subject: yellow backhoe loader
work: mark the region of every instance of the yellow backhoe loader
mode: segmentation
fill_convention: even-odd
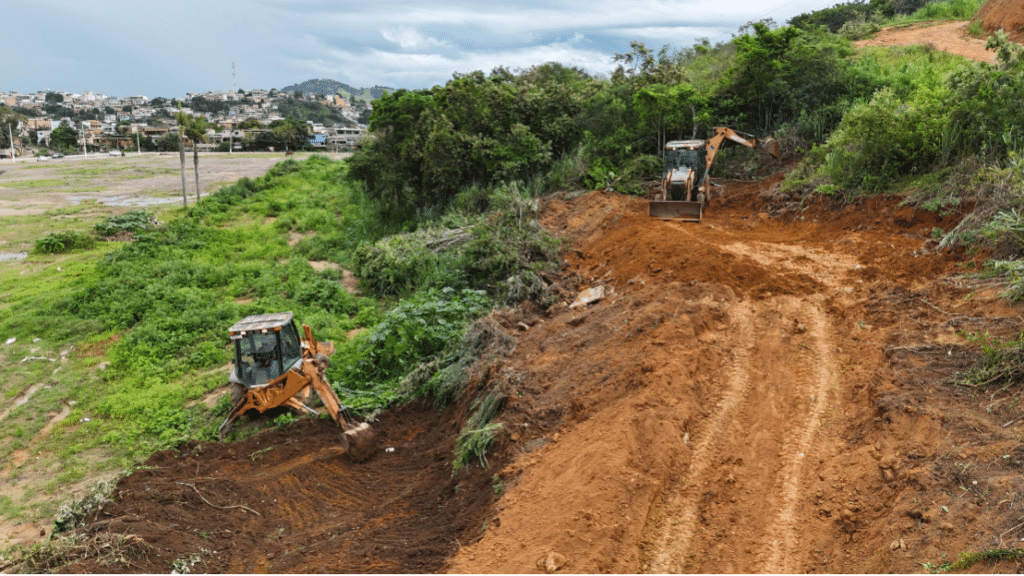
[[[665,149],[663,179],[649,205],[649,215],[656,218],[694,222],[700,222],[709,194],[711,185],[709,172],[715,157],[724,143],[731,142],[752,148],[760,147],[774,157],[778,158],[778,144],[772,137],[762,140],[726,127],[716,127],[712,136],[706,140],[679,140],[666,142]]]
[[[285,406],[297,412],[318,415],[317,411],[307,405],[314,392],[319,396],[327,410],[343,431],[341,443],[349,457],[356,461],[367,460],[376,451],[376,435],[368,423],[356,423],[346,407],[341,402],[326,378],[325,372],[329,364],[329,355],[334,353],[333,342],[316,342],[308,325],[303,325],[303,337],[299,335],[291,312],[247,316],[229,329],[230,338],[235,344],[234,368],[229,379],[233,407],[217,432],[222,439],[234,421],[251,409],[262,413],[270,409]]]

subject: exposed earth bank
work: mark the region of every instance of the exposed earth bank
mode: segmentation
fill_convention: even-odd
[[[984,48],[985,40],[971,37],[966,33],[970,21],[939,22],[930,22],[916,23],[886,28],[874,34],[871,38],[854,42],[855,46],[904,46],[921,44],[930,45],[935,49],[962,56],[977,61],[991,63],[995,63],[995,53]]]
[[[563,269],[562,302],[543,312],[529,305],[492,314],[487,322],[516,341],[515,349],[478,368],[469,389],[501,389],[509,398],[497,419],[504,425],[488,467],[451,474],[452,440],[470,401],[442,410],[417,405],[384,415],[374,426],[382,436],[381,449],[368,463],[352,464],[332,450],[338,431],[327,421],[305,420],[234,445],[197,445],[153,456],[145,469],[119,482],[113,501],[90,519],[85,533],[135,535],[150,551],[122,567],[91,557],[71,567],[70,571],[164,571],[176,560],[194,558],[207,571],[336,572],[666,572],[915,572],[966,551],[1015,546],[1021,537],[1024,420],[1013,391],[979,393],[949,380],[978,361],[981,345],[960,334],[1016,335],[1024,325],[1018,311],[999,303],[994,285],[964,275],[978,260],[961,252],[936,252],[932,231],[951,228],[959,218],[898,207],[896,200],[878,198],[847,208],[797,204],[777,195],[778,175],[756,182],[727,181],[700,225],[654,220],[646,215],[646,200],[599,192],[550,201],[541,219],[550,230],[575,240]],[[568,308],[578,289],[604,285],[606,296],[589,306]]]

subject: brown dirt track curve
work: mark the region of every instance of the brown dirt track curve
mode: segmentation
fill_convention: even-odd
[[[970,21],[956,21],[952,22],[927,22],[908,24],[886,28],[878,32],[868,39],[855,42],[855,46],[899,46],[923,44],[931,46],[935,49],[962,56],[977,61],[991,63],[995,63],[995,53],[984,48],[985,40],[970,37],[967,32]]]
[[[444,411],[412,406],[386,414],[374,424],[386,448],[365,464],[352,464],[331,450],[338,432],[328,421],[305,420],[237,444],[197,445],[153,456],[147,469],[120,481],[113,501],[89,521],[88,533],[136,534],[153,548],[126,568],[82,560],[69,571],[159,571],[188,554],[200,556],[204,570],[236,572],[543,572],[546,557],[563,572],[913,572],[963,551],[1014,545],[1021,537],[1024,414],[1017,403],[952,385],[947,379],[977,361],[980,350],[957,331],[1015,336],[1024,324],[1017,310],[1001,304],[992,285],[962,275],[976,257],[934,250],[933,228],[951,229],[958,219],[897,207],[898,199],[875,199],[841,209],[778,198],[778,174],[758,182],[728,181],[700,225],[649,219],[645,200],[600,192],[551,201],[542,214],[545,227],[574,240],[562,276],[563,302],[544,312],[526,305],[490,317],[518,341],[514,351],[480,370],[470,386],[502,388],[510,396],[498,418],[505,426],[488,468],[451,475],[452,441],[469,401]],[[567,307],[578,290],[600,283],[614,292],[587,308]]]

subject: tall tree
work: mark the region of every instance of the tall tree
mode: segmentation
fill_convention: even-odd
[[[289,116],[273,128],[275,136],[283,143],[285,144],[286,150],[297,149],[301,149],[304,143],[308,141],[309,131],[309,125],[299,119]]]
[[[178,133],[179,139],[178,143],[180,162],[182,186],[183,200],[184,207],[187,209],[187,187],[185,175],[185,162],[184,139],[184,128],[188,120],[188,116],[181,109],[181,104],[178,103],[179,110],[175,115],[178,127]]]
[[[208,141],[206,131],[210,125],[203,116],[190,116],[187,120],[184,126],[184,135],[192,142],[194,166],[194,170],[196,183],[197,204],[201,198],[198,165],[198,143]]]
[[[20,136],[21,132],[19,126],[27,119],[25,115],[15,112],[10,108],[0,106],[0,132],[4,132],[0,136],[0,142],[7,141],[5,147],[9,147],[11,152],[12,162],[14,159],[14,134],[16,130]]]

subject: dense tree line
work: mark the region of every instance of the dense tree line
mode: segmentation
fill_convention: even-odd
[[[467,187],[501,181],[526,180],[546,172],[562,157],[581,152],[596,183],[595,172],[653,178],[661,167],[657,155],[666,139],[704,137],[714,125],[726,125],[761,136],[792,129],[820,142],[835,127],[845,106],[874,92],[880,83],[848,59],[854,51],[850,42],[820,29],[807,30],[766,21],[748,24],[732,41],[713,46],[706,40],[689,49],[674,51],[666,46],[657,52],[636,41],[629,53],[616,55],[617,68],[610,78],[596,78],[577,68],[551,63],[512,72],[504,68],[460,74],[442,86],[421,90],[400,90],[377,99],[369,126],[375,138],[352,157],[350,174],[382,208],[396,218],[408,218],[429,206],[443,206]]]

